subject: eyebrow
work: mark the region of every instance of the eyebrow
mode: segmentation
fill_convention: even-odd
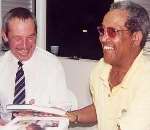
[[[33,32],[33,33],[28,36],[31,36],[36,35],[36,32]]]

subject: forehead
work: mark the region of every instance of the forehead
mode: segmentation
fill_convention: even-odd
[[[35,27],[34,22],[31,18],[25,19],[14,18],[10,19],[10,21],[8,23],[9,30],[11,28],[16,28],[17,27],[18,28],[22,26],[23,27],[24,26],[28,26],[33,27],[31,26]]]
[[[27,19],[24,19],[14,18],[10,20],[8,24],[8,28],[10,28],[8,30],[11,34],[11,31],[14,35],[17,34],[22,35],[26,35],[32,33],[36,32],[35,31],[35,26],[34,22],[31,18]]]
[[[128,16],[128,12],[125,10],[114,9],[114,10],[109,11],[104,17],[102,24],[103,26],[110,27],[124,27],[125,23],[127,20]]]

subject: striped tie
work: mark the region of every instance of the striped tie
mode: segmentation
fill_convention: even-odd
[[[22,67],[23,65],[19,60],[18,65],[19,65],[18,70],[16,74],[15,84],[15,88],[14,99],[13,104],[25,104],[25,77],[24,72]]]

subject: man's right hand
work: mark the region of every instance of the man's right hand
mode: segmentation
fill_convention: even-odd
[[[97,119],[96,112],[94,104],[90,104],[92,105],[89,105],[83,108],[76,110],[68,112],[66,112],[66,115],[71,123],[76,123],[74,124],[80,123],[84,124],[95,123],[97,122]]]
[[[0,126],[2,126],[6,125],[6,122],[2,119],[0,117]]]
[[[34,124],[30,124],[30,125],[26,127],[26,130],[42,130],[42,128],[38,125]]]

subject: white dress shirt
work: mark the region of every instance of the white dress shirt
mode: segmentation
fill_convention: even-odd
[[[76,105],[76,100],[73,94],[68,89],[66,86],[65,76],[64,71],[60,62],[57,58],[57,57],[46,51],[37,47],[34,52],[33,56],[28,60],[23,62],[23,68],[25,76],[25,85],[26,97],[25,101],[27,104],[31,102],[35,102],[33,103],[37,105],[48,106],[54,106],[62,108],[66,110],[75,109]],[[0,59],[0,94],[1,114],[3,113],[4,115],[5,109],[7,104],[13,104],[15,85],[15,78],[18,67],[18,63],[17,65],[18,59],[17,60],[11,52],[12,51],[7,51]],[[1,118],[3,117],[2,115]]]

